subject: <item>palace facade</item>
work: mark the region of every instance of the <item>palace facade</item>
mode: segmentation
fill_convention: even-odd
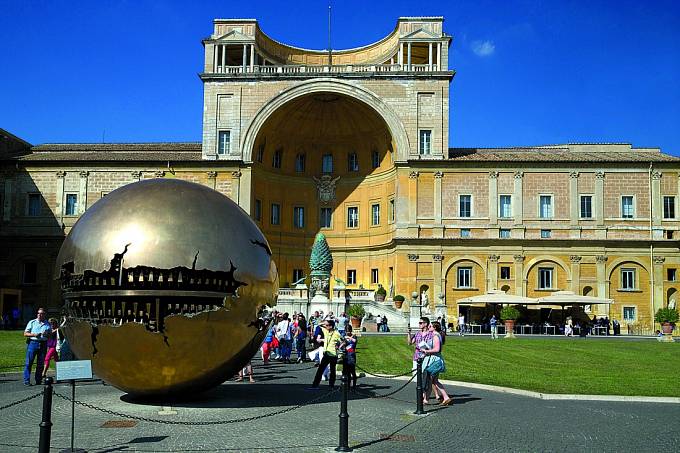
[[[375,43],[355,49],[329,52],[301,49],[270,39],[253,20],[215,20],[212,34],[203,41],[205,60],[200,77],[204,85],[202,143],[30,144],[0,129],[1,201],[0,310],[21,306],[27,318],[39,304],[57,308],[61,302],[53,267],[61,242],[80,215],[109,191],[144,178],[179,178],[207,185],[233,199],[253,218],[269,240],[284,287],[308,275],[309,256],[316,232],[324,232],[334,256],[333,274],[350,288],[375,289],[382,284],[389,296],[427,293],[431,304],[445,305],[451,319],[459,312],[457,300],[496,289],[533,298],[561,290],[615,300],[613,304],[587,307],[588,314],[618,319],[634,333],[654,330],[653,311],[678,299],[680,161],[656,148],[636,148],[628,144],[570,144],[494,149],[449,147],[449,90],[455,72],[449,69],[450,36],[444,32],[442,17],[400,17],[392,34]]]

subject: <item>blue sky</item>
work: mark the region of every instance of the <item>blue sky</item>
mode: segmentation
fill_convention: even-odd
[[[513,146],[576,142],[629,142],[637,146],[661,147],[664,152],[680,155],[680,1],[608,1],[521,1],[370,1],[333,1],[333,47],[337,49],[366,45],[392,32],[398,16],[444,15],[446,32],[454,36],[449,66],[458,72],[451,85],[450,146]],[[196,74],[202,69],[203,51],[200,41],[211,33],[213,18],[257,17],[263,30],[273,38],[297,46],[321,49],[327,45],[327,1],[288,2],[186,1],[128,1],[0,0],[0,94],[0,126],[32,143],[91,142],[201,141],[202,85]]]

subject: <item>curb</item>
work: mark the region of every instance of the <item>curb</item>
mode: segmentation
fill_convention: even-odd
[[[545,400],[595,401],[612,402],[630,402],[653,403],[680,404],[680,397],[631,396],[615,395],[593,395],[571,394],[552,394],[492,385],[449,380],[439,380],[442,384],[459,387],[463,387],[516,395]],[[407,380],[411,377],[397,377],[396,380]]]

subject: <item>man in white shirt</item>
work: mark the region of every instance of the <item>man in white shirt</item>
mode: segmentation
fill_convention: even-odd
[[[377,315],[376,318],[376,322],[377,332],[380,332],[382,327],[382,317],[381,315]]]
[[[459,335],[462,336],[464,336],[465,332],[465,317],[464,315],[460,315],[458,318]]]
[[[36,385],[40,385],[43,373],[44,361],[47,350],[46,346],[47,338],[47,333],[51,331],[51,327],[46,318],[46,313],[43,308],[39,308],[37,314],[37,318],[29,321],[24,331],[23,336],[27,338],[27,346],[25,364],[23,376],[24,380],[24,385],[30,385],[30,375],[33,365],[33,361],[37,359],[35,378]]]

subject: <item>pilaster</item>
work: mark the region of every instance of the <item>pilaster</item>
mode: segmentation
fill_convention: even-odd
[[[604,255],[597,255],[596,258],[597,289],[597,297],[602,298],[608,298],[609,294],[609,281],[606,274],[606,265],[608,257]],[[601,304],[597,304],[593,308],[597,314],[601,315],[605,314],[607,310]]]
[[[661,256],[653,256],[653,264],[654,282],[652,304],[652,317],[658,309],[663,307],[664,301],[664,277],[663,267],[665,260],[665,258]]]
[[[8,178],[4,182],[3,207],[3,221],[11,221],[12,204],[13,196],[12,180],[9,179],[9,176],[5,176]]]
[[[605,174],[602,170],[595,173],[595,197],[594,204],[596,225],[601,227],[604,226],[604,184]]]
[[[579,225],[579,205],[578,188],[578,184],[579,172],[575,171],[571,171],[569,175],[570,176],[569,193],[570,221],[570,225],[575,226]]]
[[[238,204],[243,208],[240,203],[241,199],[240,193],[241,189],[240,185],[242,173],[241,171],[233,171],[231,174],[231,199]],[[246,212],[250,213],[248,209]]]
[[[434,173],[434,219],[433,238],[443,238],[442,209],[442,186],[443,172],[439,171]]]
[[[520,171],[516,171],[514,174],[514,187],[512,203],[512,208],[515,230],[513,233],[513,238],[522,239],[524,238],[525,231],[523,227],[523,180],[524,172]]]
[[[580,294],[580,264],[582,257],[578,255],[570,255],[571,269],[571,291],[575,294]]]
[[[499,171],[489,171],[488,192],[489,194],[488,198],[489,220],[489,225],[497,225],[498,221],[498,179]]]
[[[440,300],[439,297],[440,294],[445,294],[445,290],[442,279],[442,269],[443,255],[439,254],[432,254],[432,263],[433,285],[433,295],[432,299],[435,304],[437,300]]]
[[[88,179],[89,171],[81,171],[80,174],[78,202],[78,214],[81,215],[84,213],[87,207],[87,195]]]
[[[515,286],[515,294],[521,296],[526,296],[525,282],[523,274],[523,270],[524,266],[525,256],[517,253],[514,257],[514,264]]]
[[[56,196],[56,205],[55,207],[56,215],[59,219],[61,224],[63,224],[64,208],[64,187],[66,171],[56,171],[55,175],[57,179]]]
[[[409,173],[408,190],[408,233],[408,237],[418,237],[417,215],[418,195],[418,183],[419,171],[412,171]]]
[[[488,255],[487,269],[486,290],[489,291],[493,289],[497,289],[498,275],[498,262],[501,256],[494,254]]]
[[[245,168],[238,172],[241,173],[239,187],[239,204],[249,215],[252,214],[251,207],[252,209],[252,173],[250,168]]]
[[[655,171],[651,173],[651,198],[650,202],[652,217],[652,226],[660,226],[662,217],[662,209],[661,196],[660,181],[662,176],[662,172]]]
[[[208,179],[208,187],[213,188],[211,189],[216,190],[216,180],[218,173],[215,171],[209,171],[205,173]]]

